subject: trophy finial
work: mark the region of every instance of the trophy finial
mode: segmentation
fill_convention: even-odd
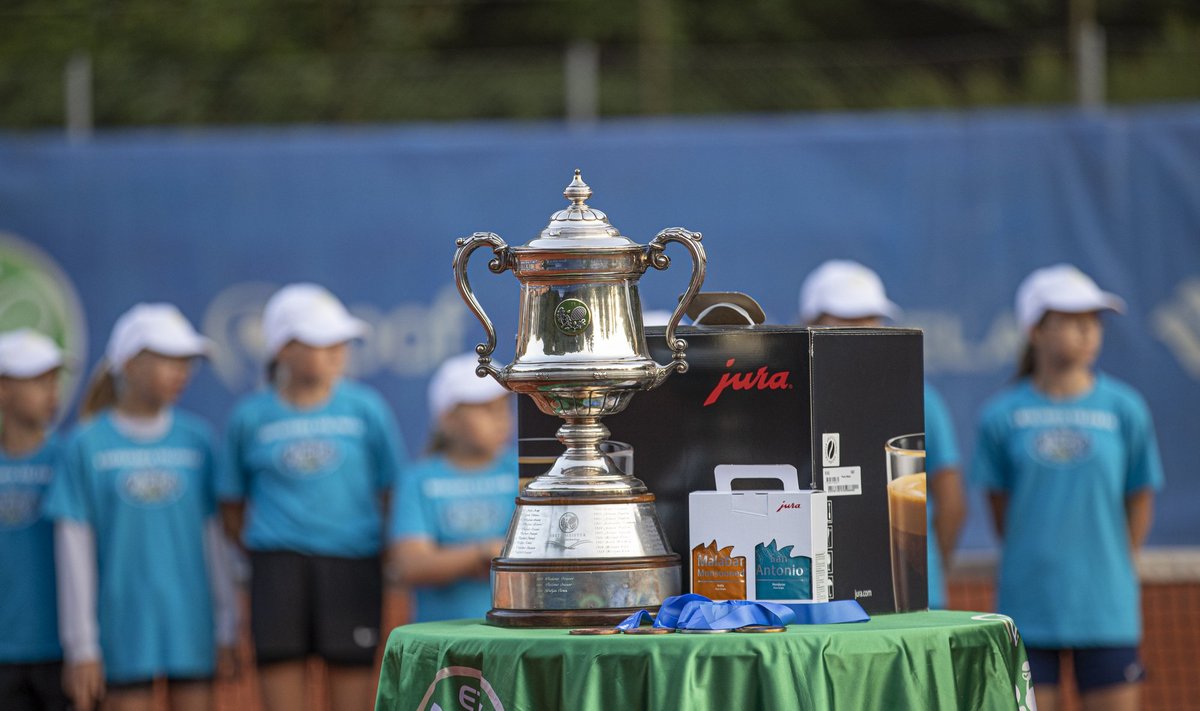
[[[590,188],[581,178],[581,173],[580,169],[575,169],[574,174],[574,178],[564,191],[563,195],[576,207],[583,207],[586,200],[592,196],[592,192]]]

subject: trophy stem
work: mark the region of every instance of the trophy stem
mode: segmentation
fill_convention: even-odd
[[[599,418],[570,418],[557,431],[557,439],[568,448],[562,457],[573,462],[594,462],[605,458],[604,454],[600,448],[600,443],[610,436],[610,430],[600,422]]]
[[[557,437],[567,448],[547,472],[537,477],[522,490],[522,497],[561,496],[565,494],[589,497],[617,497],[634,496],[646,493],[648,489],[643,482],[624,473],[611,457],[600,448],[600,444],[610,435],[610,430],[595,417],[569,418],[558,430]]]

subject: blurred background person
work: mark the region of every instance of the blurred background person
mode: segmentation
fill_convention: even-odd
[[[64,363],[63,355],[53,340],[29,328],[0,334],[0,572],[0,688],[0,707],[9,711],[65,711],[68,704],[62,685],[62,652],[58,637],[52,522],[41,513],[42,500],[57,466],[61,449],[60,442],[50,432],[58,407],[60,369]]]
[[[943,570],[951,565],[953,553],[966,516],[966,508],[959,453],[952,421],[942,396],[926,381],[924,388],[929,541],[928,550],[929,603],[930,609],[943,609],[946,605],[946,589]],[[847,260],[830,260],[819,266],[806,277],[800,290],[800,315],[804,323],[815,326],[844,326],[879,327],[889,320],[895,321],[901,314],[899,307],[887,298],[882,281],[874,271],[859,263]]]
[[[483,617],[491,607],[490,563],[500,553],[513,512],[518,491],[518,468],[515,448],[511,394],[491,377],[479,378],[475,373],[479,357],[473,352],[447,359],[436,371],[429,385],[428,398],[433,430],[428,456],[401,474],[390,525],[392,565],[399,583],[416,588],[415,621]]]
[[[998,610],[1014,619],[1026,644],[1039,710],[1058,709],[1061,662],[1073,661],[1074,679],[1085,709],[1133,710],[1139,707],[1139,683],[1145,676],[1138,650],[1141,639],[1140,591],[1134,560],[1151,527],[1154,490],[1162,486],[1164,476],[1150,412],[1140,394],[1126,384],[1094,369],[1103,341],[1102,312],[1123,312],[1124,300],[1101,290],[1089,276],[1069,264],[1035,270],[1020,284],[1016,297],[1017,319],[1028,340],[1015,384],[995,396],[983,410],[970,476],[988,491],[997,534],[1003,543],[996,596]]]
[[[380,633],[382,603],[382,546],[387,494],[406,455],[390,406],[373,390],[345,377],[349,341],[365,336],[367,324],[352,316],[332,293],[317,284],[301,283],[282,287],[266,304],[261,322],[268,360],[269,387],[242,399],[231,415],[219,488],[228,534],[248,548],[251,567],[251,623],[264,707],[269,711],[289,711],[303,707],[307,688],[306,669],[310,656],[327,664],[329,701],[333,709],[367,709],[373,705],[375,686],[374,664]]]
[[[45,503],[46,514],[54,519],[61,639],[67,664],[64,685],[75,706],[85,711],[100,706],[118,711],[152,708],[154,680],[166,679],[170,708],[182,711],[205,711],[212,706],[211,682],[215,673],[233,674],[236,610],[223,549],[213,486],[214,455],[209,425],[174,406],[187,384],[194,359],[206,354],[210,345],[172,304],[138,304],[117,319],[102,361],[84,398],[83,421],[68,441]]]

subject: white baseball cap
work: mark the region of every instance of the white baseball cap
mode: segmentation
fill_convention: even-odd
[[[1074,265],[1063,263],[1035,270],[1021,282],[1016,294],[1016,317],[1021,330],[1028,333],[1039,323],[1047,311],[1055,311],[1067,313],[1084,313],[1096,311],[1113,311],[1122,314],[1126,307],[1125,301],[1117,295],[1101,290],[1093,280]]]
[[[105,352],[109,367],[112,372],[120,372],[127,362],[142,351],[147,350],[161,355],[177,357],[193,357],[207,355],[212,345],[210,340],[196,332],[192,325],[174,305],[166,303],[139,303],[124,313],[115,324]]]
[[[502,386],[491,376],[482,377],[476,376],[476,368],[479,364],[477,355],[472,352],[452,357],[443,362],[434,374],[429,385],[428,397],[431,416],[436,421],[459,404],[479,404],[494,401],[510,392]]]
[[[846,260],[829,260],[820,265],[807,276],[802,285],[800,293],[800,313],[802,321],[809,323],[815,321],[823,314],[846,319],[853,319],[877,316],[897,320],[902,312],[899,307],[887,298],[882,281],[873,270],[857,262]]]
[[[64,365],[64,357],[62,352],[50,338],[32,329],[24,328],[0,334],[0,375],[21,379],[31,378],[42,375]]]
[[[341,343],[365,336],[370,329],[367,323],[351,315],[342,303],[325,287],[312,283],[297,283],[283,287],[269,299],[264,309],[263,320],[263,331],[268,357],[273,358],[289,341],[296,340],[308,346],[323,347]]]

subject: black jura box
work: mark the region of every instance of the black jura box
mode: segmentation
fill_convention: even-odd
[[[683,581],[689,580],[688,493],[715,489],[714,470],[718,465],[791,464],[799,471],[800,480],[827,492],[831,516],[830,577],[834,599],[857,599],[870,614],[897,611],[892,572],[885,443],[891,438],[923,431],[922,333],[918,330],[893,328],[817,328],[761,326],[685,326],[676,333],[687,340],[688,373],[671,375],[660,388],[636,394],[625,412],[604,418],[614,440],[632,444],[634,473],[657,496],[657,509],[670,543],[683,560]],[[519,398],[519,430],[521,439],[553,437],[562,420],[542,414],[528,398]],[[652,356],[661,364],[671,360],[660,326],[645,329]],[[922,589],[911,591],[904,609],[922,609],[927,606],[922,549],[919,553]]]

